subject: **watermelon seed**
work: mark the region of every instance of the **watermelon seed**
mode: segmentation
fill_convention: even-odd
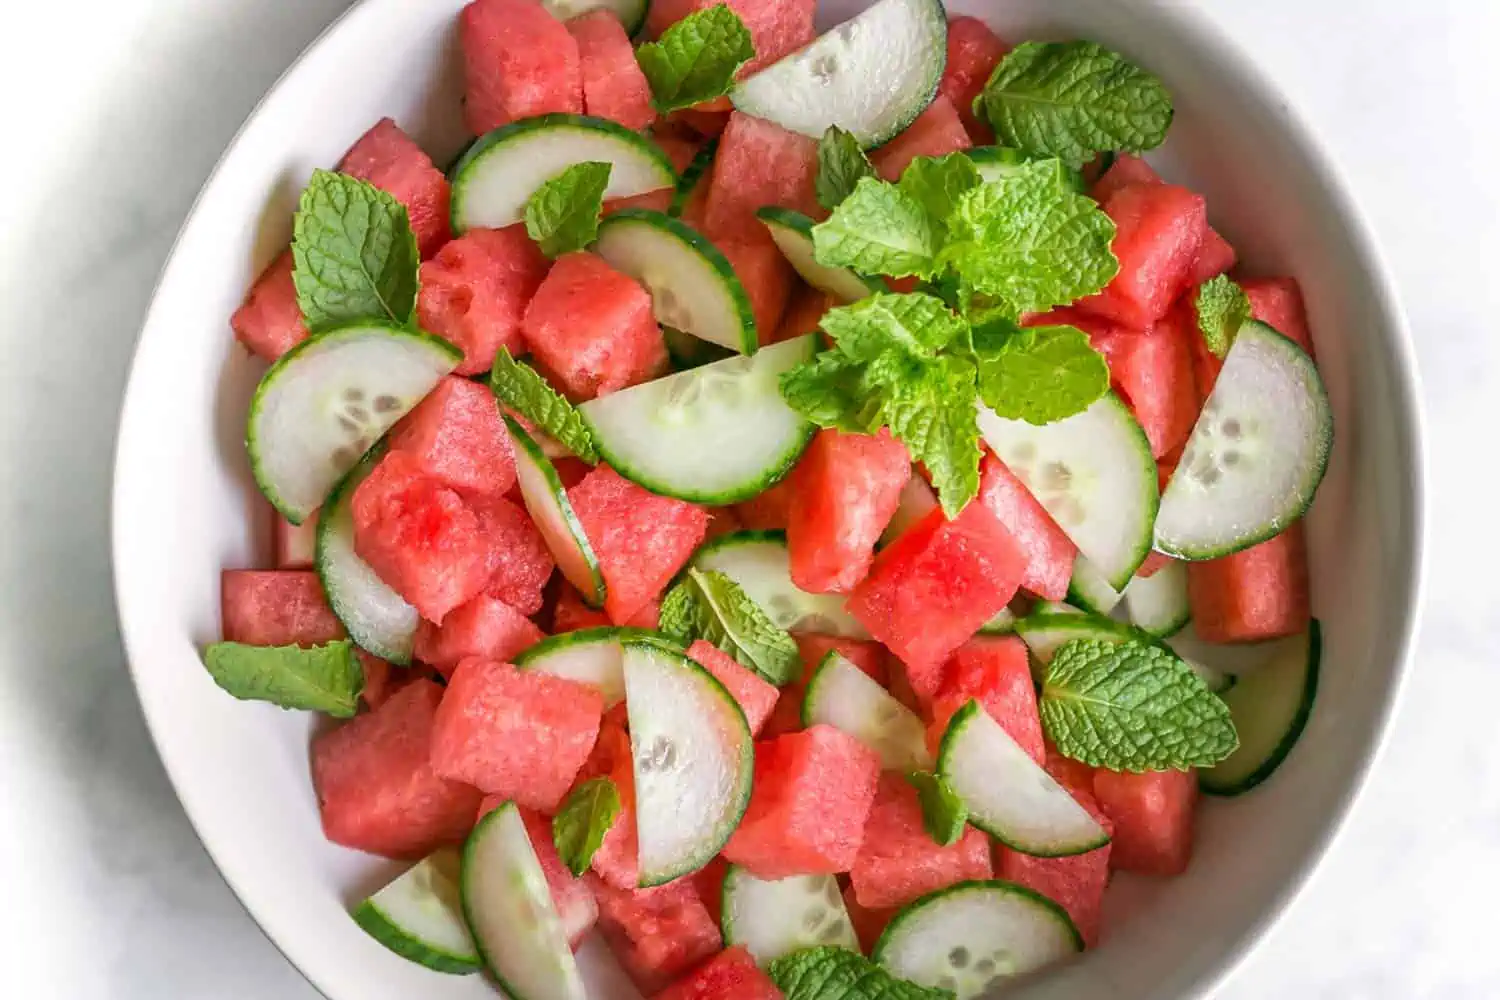
[[[376,397],[374,401],[374,408],[376,413],[387,413],[392,412],[398,409],[400,405],[399,399],[393,395],[383,394]]]
[[[950,964],[955,968],[962,969],[968,964],[970,956],[968,949],[961,946],[951,950],[948,956]]]

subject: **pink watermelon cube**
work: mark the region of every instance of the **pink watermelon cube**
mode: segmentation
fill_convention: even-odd
[[[591,686],[539,672],[520,671],[508,664],[476,657],[462,660],[453,672],[432,729],[431,765],[440,776],[474,785],[489,794],[510,798],[522,805],[549,813],[555,811],[592,749],[598,734],[603,707],[601,694]]]
[[[705,144],[705,140],[690,129],[681,127],[669,121],[664,120],[656,123],[650,137],[666,154],[671,162],[675,171],[680,175],[691,163]]]
[[[567,493],[569,499],[600,564],[607,591],[605,609],[612,622],[623,624],[654,600],[700,544],[706,531],[708,516],[702,508],[680,500],[654,494],[601,464]]]
[[[467,497],[501,497],[513,487],[516,476],[511,442],[496,401],[488,387],[461,377],[447,376],[398,424],[389,438],[391,449],[414,456],[423,472],[447,487]]]
[[[791,294],[780,325],[768,343],[777,343],[819,331],[822,317],[838,304],[830,295],[807,286],[803,286],[794,290]]]
[[[692,13],[725,2],[741,19],[751,33],[755,56],[740,72],[741,78],[752,74],[811,42],[816,35],[813,20],[817,0],[656,0],[650,6],[646,28],[651,37],[659,37],[668,27]]]
[[[521,327],[525,309],[548,271],[548,263],[520,224],[500,229],[472,229],[447,244],[421,267],[417,316],[422,329],[448,340],[465,353],[457,372],[463,376],[490,370],[499,348],[504,347],[515,357],[525,352]]]
[[[952,715],[971,700],[977,700],[986,713],[1000,725],[1039,764],[1045,761],[1045,750],[1036,694],[1026,644],[1016,636],[978,636],[961,646],[945,666],[943,679],[932,700],[928,741],[935,754]]]
[[[871,162],[880,176],[889,181],[896,181],[912,160],[919,156],[937,157],[970,148],[973,144],[956,108],[949,98],[941,94],[901,133],[870,154]]]
[[[1305,538],[1301,523],[1297,521],[1276,537],[1244,550],[1212,560],[1188,563],[1188,591],[1195,629],[1200,638],[1213,643],[1252,642],[1297,634],[1307,629],[1310,620],[1308,571]]]
[[[1207,230],[1204,199],[1183,187],[1159,183],[1141,183],[1122,186],[1103,203],[1104,210],[1116,224],[1117,232],[1111,247],[1120,264],[1120,271],[1101,293],[1079,300],[1077,308],[1144,332],[1164,316],[1188,279]]]
[[[614,745],[610,752],[612,763],[606,773],[614,783],[621,799],[620,812],[591,860],[592,873],[617,890],[630,891],[636,889],[639,881],[639,849],[636,822],[636,803],[632,756],[629,737],[622,726],[601,726],[601,737],[607,734]]]
[[[745,290],[750,302],[760,344],[770,343],[781,322],[795,276],[785,257],[766,234],[756,238],[718,240],[716,245],[728,261]]]
[[[1054,901],[1066,911],[1088,947],[1098,946],[1104,893],[1109,879],[1112,844],[1107,844],[1079,855],[1054,858],[1034,857],[1000,845],[996,847],[997,876],[1031,889]],[[1069,787],[1069,792],[1112,834],[1112,824],[1089,790]]]
[[[994,454],[986,452],[981,462],[981,481],[979,499],[1008,531],[1027,559],[1019,584],[1032,594],[1047,600],[1062,601],[1066,596],[1077,552],[1077,548],[1026,486]]]
[[[800,874],[821,874],[847,872],[856,861],[880,772],[879,756],[852,737],[831,726],[819,725],[757,743],[752,798],[742,821],[722,852],[725,858],[764,879],[775,879]]]
[[[717,678],[735,699],[745,714],[752,736],[759,732],[780,696],[779,689],[709,642],[697,639],[687,650],[688,655]]]
[[[768,233],[754,214],[761,206],[780,205],[819,219],[826,214],[818,205],[813,188],[817,167],[817,141],[784,129],[768,121],[736,111],[731,114],[717,150],[705,208],[704,231],[712,238],[769,241]]]
[[[599,908],[592,890],[582,878],[575,877],[564,864],[555,846],[551,819],[527,809],[518,810],[548,886],[554,907],[558,914],[571,947],[577,949],[588,932],[597,923]],[[491,795],[481,807],[481,816],[488,811],[484,806],[494,807],[504,801]]]
[[[307,570],[313,568],[316,555],[316,541],[319,516],[317,512],[310,514],[301,525],[293,525],[273,510],[273,525],[276,568],[286,570]]]
[[[448,613],[441,627],[425,620],[420,623],[414,642],[414,653],[417,659],[435,668],[446,678],[450,677],[460,661],[470,657],[506,662],[544,637],[541,630],[514,608],[502,601],[483,594]]]
[[[1237,255],[1232,245],[1214,228],[1210,227],[1205,232],[1204,238],[1187,279],[1188,287],[1194,287],[1232,269],[1237,261]]]
[[[555,562],[543,538],[524,509],[502,497],[490,497],[472,502],[488,547],[486,594],[504,601],[523,615],[535,615],[543,606],[543,590],[555,567]]]
[[[403,686],[375,709],[313,739],[311,750],[312,772],[325,835],[333,842],[370,853],[399,858],[420,858],[438,847],[461,842],[473,825],[482,793],[469,785],[437,776],[429,760],[429,751],[436,715],[445,690],[430,680],[417,680]]]
[[[656,995],[655,1000],[782,1000],[783,995],[770,977],[757,966],[753,957],[742,947],[727,948],[712,959]]]
[[[634,49],[618,17],[612,10],[599,8],[566,21],[566,28],[578,45],[584,110],[586,114],[614,121],[631,130],[641,130],[651,125],[656,117],[649,85],[635,58]]]
[[[584,107],[579,47],[572,35],[538,0],[474,0],[462,10],[460,29],[466,91],[463,112],[471,133],[481,135],[516,120],[554,112],[582,113]]]
[[[1044,768],[1058,783],[1066,787],[1075,797],[1082,801],[1085,795],[1092,797],[1094,780],[1096,769],[1080,761],[1062,755],[1051,742],[1047,741],[1045,745],[1045,755]]]
[[[289,248],[277,256],[254,282],[243,303],[231,316],[230,323],[235,335],[246,348],[267,361],[273,362],[308,336],[298,303],[293,277],[294,260]]]
[[[947,59],[938,92],[946,98],[957,111],[969,134],[976,143],[991,143],[994,138],[992,128],[974,114],[973,104],[983,89],[995,67],[1008,50],[1008,46],[990,30],[984,22],[972,16],[950,17],[947,33]]]
[[[585,876],[599,904],[599,927],[607,944],[642,994],[652,995],[721,950],[723,943],[718,925],[712,920],[689,879],[681,879],[655,888],[621,890],[586,872]]]
[[[850,871],[850,883],[861,906],[872,909],[900,907],[925,894],[965,880],[989,879],[992,875],[989,839],[980,831],[969,826],[952,846],[939,846],[926,831],[916,791],[902,774],[888,773],[881,776],[865,827],[858,855]]]
[[[860,904],[854,886],[850,885],[843,890],[843,901],[862,951],[867,954],[872,953],[881,935],[897,912],[896,908],[869,908]]]
[[[581,596],[571,585],[564,583],[561,587],[557,601],[553,609],[551,632],[557,634],[588,628],[608,626],[612,624],[609,618],[603,611],[591,608],[584,603]]]
[[[1163,184],[1163,180],[1143,158],[1129,154],[1118,154],[1108,171],[1096,181],[1090,193],[1094,199],[1102,204],[1115,192],[1126,185],[1138,183]],[[1214,276],[1226,272],[1234,266],[1236,259],[1234,248],[1216,231],[1209,226],[1187,277],[1187,284],[1194,287]]]
[[[1088,330],[1091,343],[1106,359],[1114,386],[1123,396],[1148,437],[1154,457],[1162,457],[1184,446],[1202,408],[1194,368],[1193,341],[1202,340],[1190,309],[1175,308],[1148,330],[1138,331],[1111,324]]]
[[[722,906],[723,884],[728,871],[728,862],[720,856],[716,856],[703,867],[689,876],[700,898],[715,923],[722,925]]]
[[[226,570],[221,573],[221,612],[223,639],[258,646],[296,645],[309,647],[344,638],[345,630],[329,606],[318,575],[311,571],[287,570]]]
[[[788,523],[789,513],[795,488],[789,476],[755,497],[734,506],[735,514],[746,530],[786,530]]]
[[[1099,807],[1113,824],[1110,861],[1115,869],[1153,875],[1176,875],[1186,870],[1192,850],[1194,808],[1198,797],[1197,779],[1192,771],[1161,771],[1130,774],[1099,769],[1094,772],[1093,791]]]
[[[1027,562],[1025,553],[984,503],[971,503],[951,522],[937,508],[877,555],[868,577],[853,591],[846,607],[904,663],[910,685],[922,698],[930,698],[937,688],[943,661],[1012,599]]]
[[[876,435],[855,434],[826,429],[818,432],[793,471],[794,492],[788,520],[787,537],[791,579],[798,588],[812,593],[848,593],[867,575],[874,557],[874,547],[895,512],[902,489],[911,475],[911,460],[904,445],[883,429]]]
[[[636,281],[615,270],[593,253],[575,252],[557,259],[526,310],[523,325],[524,337],[535,358],[573,400],[588,400],[650,379],[664,371],[667,364],[666,346],[653,314],[650,295]]]
[[[450,238],[450,191],[447,179],[426,154],[392,119],[384,118],[367,131],[348,151],[337,167],[338,171],[365,181],[387,192],[404,205],[422,257],[426,259],[438,251]]]
[[[1250,301],[1253,318],[1269,325],[1295,342],[1311,355],[1313,348],[1303,297],[1298,282],[1290,277],[1242,279],[1240,283]]]

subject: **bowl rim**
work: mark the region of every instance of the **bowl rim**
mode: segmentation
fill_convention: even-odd
[[[1342,222],[1357,269],[1370,277],[1377,298],[1372,305],[1384,320],[1377,334],[1392,362],[1392,395],[1383,402],[1394,411],[1397,439],[1410,456],[1413,474],[1405,483],[1410,516],[1405,541],[1411,557],[1404,579],[1396,642],[1388,655],[1393,669],[1370,733],[1368,749],[1328,809],[1327,817],[1298,870],[1278,888],[1265,908],[1246,928],[1218,966],[1204,971],[1178,1000],[1207,1000],[1239,971],[1309,885],[1346,829],[1351,811],[1389,745],[1395,716],[1406,692],[1427,586],[1427,470],[1426,426],[1416,354],[1398,283],[1380,246],[1370,217],[1351,192],[1344,170],[1301,106],[1226,28],[1201,5],[1162,4],[1159,0],[1136,0],[1178,24],[1191,45],[1208,51],[1218,63],[1264,98],[1277,101],[1281,126],[1302,152],[1333,213]],[[144,337],[159,323],[160,297],[184,239],[228,162],[236,156],[248,130],[273,98],[298,77],[330,37],[354,23],[400,4],[404,0],[357,0],[317,34],[257,100],[212,167],[188,209],[158,272],[132,353],[120,406],[112,459],[110,501],[111,574],[120,634],[132,683],[154,749],[200,844],[241,908],[292,969],[322,996],[332,996],[253,910],[200,828],[201,806],[162,747],[157,728],[166,725],[143,698],[143,673],[132,636],[120,555],[122,534],[129,529],[120,515],[121,472],[132,412],[139,409],[136,379]]]

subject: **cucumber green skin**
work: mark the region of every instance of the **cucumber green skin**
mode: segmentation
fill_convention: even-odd
[[[664,641],[657,633],[630,627],[600,626],[562,633],[546,637],[512,658],[512,664],[519,669],[526,669],[562,650],[584,645],[591,645],[604,642],[622,642],[630,640]]]
[[[767,225],[780,227],[794,232],[812,242],[812,229],[815,223],[811,218],[797,211],[779,206],[764,206],[756,211],[757,218]],[[847,268],[843,268],[851,278],[861,283],[873,294],[887,292],[887,288],[880,280],[872,277],[860,275]]]
[[[1132,625],[1150,636],[1157,639],[1169,638],[1180,632],[1192,619],[1191,607],[1185,607],[1180,616],[1172,620],[1163,626],[1153,629],[1148,629],[1139,625]]]
[[[720,535],[703,544],[694,552],[693,559],[694,564],[699,564],[701,557],[717,552],[747,544],[773,543],[785,547],[787,543],[785,530],[772,529],[746,529]]]
[[[812,715],[812,708],[815,702],[816,694],[820,687],[820,681],[826,673],[826,669],[838,654],[836,650],[830,650],[819,662],[812,672],[805,687],[800,714],[801,721],[804,728],[810,728],[815,724]]]
[[[1290,725],[1277,745],[1259,766],[1243,779],[1232,782],[1214,781],[1212,768],[1198,770],[1199,786],[1205,793],[1221,797],[1234,797],[1249,791],[1264,782],[1275,772],[1290,753],[1300,738],[1311,716],[1318,686],[1322,654],[1321,626],[1317,619],[1310,621],[1308,637],[1309,649],[1305,680],[1300,703]],[[1221,694],[1233,687],[1235,678],[1231,678],[1232,682]]]
[[[1098,604],[1081,588],[1075,582],[1070,581],[1064,602],[1091,614],[1102,616],[1107,616],[1110,611],[1104,609]]]
[[[1123,590],[1153,549],[1153,532],[1150,527],[1155,521],[1160,505],[1160,492],[1157,468],[1148,439],[1143,428],[1118,393],[1112,390],[1106,394],[1133,429],[1136,447],[1135,452],[1142,464],[1143,482],[1149,495],[1149,500],[1145,523],[1147,527],[1141,534],[1140,543],[1129,569],[1116,578],[1107,580],[1111,587],[1118,592]]]
[[[369,900],[365,900],[351,912],[354,921],[372,937],[395,954],[437,972],[457,975],[472,974],[482,969],[482,962],[476,957],[467,957],[438,949],[413,937],[389,920],[383,912]]]
[[[713,137],[698,151],[681,174],[668,209],[667,214],[674,218],[680,218],[699,183],[705,179],[716,155],[720,141],[720,137]]]
[[[1027,887],[1004,879],[962,881],[927,894],[907,904],[896,913],[878,939],[872,951],[872,960],[884,967],[883,956],[897,936],[903,933],[902,926],[916,911],[938,903],[946,897],[965,892],[980,891],[996,891],[1023,897],[1037,904],[1067,928],[1070,932],[1077,951],[1084,950],[1084,942],[1079,931],[1065,910],[1051,899]]]
[[[557,509],[589,571],[592,586],[586,588],[575,586],[584,602],[591,607],[597,608],[603,605],[606,595],[606,583],[602,574],[602,568],[584,529],[567,497],[567,493],[553,464],[526,430],[511,415],[501,412],[512,442],[524,452],[526,457],[546,481],[548,490]]]

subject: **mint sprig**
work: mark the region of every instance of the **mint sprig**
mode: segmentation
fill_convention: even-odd
[[[829,218],[812,228],[816,260],[825,266],[846,267],[863,274],[882,274],[894,277],[913,276],[928,278],[935,276],[940,246],[938,224],[919,201],[895,186],[870,176],[860,178],[851,193],[841,201]]]
[[[580,876],[589,868],[592,858],[602,844],[606,835],[619,816],[622,806],[618,789],[609,777],[599,777],[581,783],[568,794],[552,821],[553,840],[561,860],[574,876]]]
[[[857,139],[849,132],[837,126],[830,126],[820,138],[817,148],[817,171],[814,184],[815,196],[822,207],[832,211],[850,195],[861,178],[875,176],[874,168]]]
[[[596,239],[604,195],[613,166],[608,162],[585,161],[572,164],[539,186],[527,201],[524,211],[524,222],[528,235],[546,256],[553,258],[585,248]]]
[[[555,391],[535,369],[511,356],[507,348],[502,346],[498,351],[490,374],[490,386],[493,393],[502,404],[560,443],[578,458],[590,464],[598,462],[598,454],[588,427],[578,410],[566,399]]]
[[[203,659],[210,675],[219,687],[238,699],[266,701],[284,708],[318,711],[339,718],[350,718],[357,712],[359,698],[364,686],[364,674],[351,640],[340,640],[309,648],[294,646],[266,647],[230,642],[215,643],[206,648]]]
[[[1110,374],[1106,361],[1091,345],[1086,333],[1070,326],[1017,327],[1004,321],[998,321],[973,329],[973,349],[979,375],[978,384],[980,399],[1000,416],[1041,425],[1068,418],[1104,395],[1110,387]]]
[[[1240,327],[1252,318],[1251,302],[1242,288],[1226,275],[1218,275],[1200,286],[1194,300],[1198,328],[1209,351],[1220,361],[1226,356]]]
[[[717,98],[728,93],[739,69],[755,56],[752,36],[742,20],[724,3],[685,16],[665,30],[657,41],[641,45],[636,52],[636,59],[650,86],[656,111],[664,114]]]
[[[834,946],[821,946],[796,951],[773,960],[766,971],[787,1000],[953,1000],[952,991],[927,988],[896,977],[856,952]]]
[[[953,845],[962,836],[968,820],[968,811],[963,801],[946,779],[934,773],[923,771],[913,771],[907,775],[907,780],[916,790],[923,817],[924,828],[936,843],[945,847]]]
[[[798,649],[790,634],[776,625],[767,614],[734,580],[721,572],[692,569],[663,597],[660,610],[660,632],[684,646],[698,639],[707,641],[777,686],[788,684],[801,668]]]

